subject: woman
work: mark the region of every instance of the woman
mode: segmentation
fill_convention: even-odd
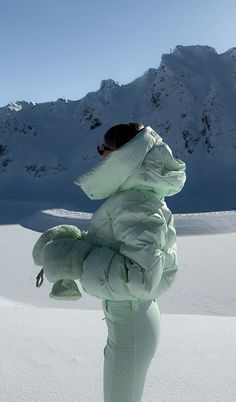
[[[180,192],[186,182],[185,163],[173,156],[170,148],[152,128],[138,123],[124,123],[112,127],[106,132],[102,146],[96,147],[103,161],[89,171],[79,176],[75,181],[91,199],[101,199],[108,198],[92,216],[87,232],[81,233],[77,227],[59,226],[51,229],[43,234],[34,247],[33,256],[35,263],[44,267],[46,279],[55,284],[50,296],[59,299],[78,299],[81,295],[73,279],[79,279],[84,291],[102,300],[102,305],[108,330],[107,342],[104,351],[103,385],[104,395],[104,402],[140,402],[143,393],[147,372],[158,345],[160,334],[160,313],[156,300],[173,284],[178,267],[175,226],[172,214],[165,201],[165,196],[171,196]]]
[[[109,197],[93,215],[88,229],[87,238],[94,246],[83,263],[83,272],[79,280],[85,292],[102,299],[102,304],[108,330],[107,344],[104,350],[104,368],[103,385],[105,402],[141,402],[147,372],[158,345],[160,333],[160,313],[155,300],[172,285],[178,268],[177,258],[176,235],[172,213],[166,205],[164,197],[173,195],[181,191],[186,180],[185,163],[173,157],[171,149],[151,127],[136,123],[114,125],[106,132],[102,146],[97,148],[103,160],[99,165],[79,177],[75,181],[91,199],[101,199]]]

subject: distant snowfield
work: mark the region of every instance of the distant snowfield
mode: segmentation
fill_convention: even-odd
[[[1,323],[0,400],[4,402],[88,402],[102,402],[103,350],[106,344],[107,330],[100,300],[85,294],[77,280],[82,296],[78,302],[61,302],[50,299],[48,295],[52,286],[45,280],[41,288],[35,288],[35,278],[39,270],[33,263],[31,255],[33,245],[43,231],[50,227],[63,223],[76,225],[86,230],[92,214],[58,208],[54,209],[42,208],[37,210],[26,206],[21,218],[16,217],[11,224],[0,225],[1,263],[0,302]],[[236,388],[235,382],[236,362],[236,300],[235,296],[236,228],[236,211],[219,211],[217,212],[173,215],[176,223],[179,269],[175,283],[171,289],[158,300],[161,317],[161,335],[158,349],[150,367],[146,383],[142,402],[235,402]],[[0,223],[9,221],[3,208],[1,208]]]

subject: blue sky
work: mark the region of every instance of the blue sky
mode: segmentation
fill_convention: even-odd
[[[228,49],[236,46],[236,0],[164,0],[151,0],[141,1],[135,0],[18,0],[0,0],[0,36],[1,40],[0,87],[0,107],[11,101],[22,100],[40,102],[55,100],[60,97],[73,100],[80,99],[88,92],[97,90],[102,79],[112,78],[122,84],[126,84],[141,75],[150,67],[158,68],[163,53],[167,53],[177,45],[208,45],[214,47],[218,53],[222,53]]]

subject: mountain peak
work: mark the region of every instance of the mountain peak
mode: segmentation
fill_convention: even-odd
[[[189,46],[177,45],[175,48],[168,53],[162,55],[161,62],[165,64],[171,63],[175,60],[177,61],[181,60],[185,60],[186,64],[187,63],[191,60],[208,60],[209,57],[216,56],[217,54],[216,50],[212,47],[204,45],[193,45]]]
[[[213,47],[205,45],[194,45],[188,46],[178,45],[174,48],[173,53],[174,55],[179,56],[186,56],[188,52],[196,56],[208,55],[217,54],[216,50]]]
[[[117,81],[112,80],[114,79],[105,79],[107,80],[102,80],[100,85],[100,89],[107,88],[112,88],[119,87],[122,85]]]

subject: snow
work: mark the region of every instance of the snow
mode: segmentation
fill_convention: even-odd
[[[103,349],[106,342],[107,330],[102,311],[78,308],[74,310],[62,309],[45,309],[19,305],[15,306],[0,306],[2,319],[1,330],[1,357],[0,368],[1,372],[0,389],[1,402],[63,402],[67,401],[74,402],[102,402]],[[234,374],[236,370],[236,361],[235,357],[236,347],[236,317],[197,316],[180,314],[161,314],[161,337],[157,351],[149,369],[143,396],[143,402],[152,402],[156,401],[167,402],[173,401],[178,402],[234,402],[236,389]]]
[[[8,108],[11,110],[13,110],[17,112],[21,110],[22,109],[22,105],[17,103],[11,102],[8,104]]]
[[[15,204],[15,215],[7,216],[13,209],[14,203],[6,208],[7,203],[0,202],[1,279],[0,285],[1,340],[0,383],[0,400],[4,402],[66,402],[102,402],[103,350],[106,344],[107,330],[100,300],[84,293],[77,281],[83,297],[77,302],[61,302],[53,300],[48,297],[52,285],[45,281],[40,289],[35,287],[35,279],[39,268],[34,266],[31,255],[33,245],[43,231],[50,227],[63,223],[75,224],[86,230],[92,214],[59,207],[55,208],[37,204]],[[161,317],[161,335],[157,351],[148,372],[142,402],[199,402],[234,402],[236,393],[235,377],[236,365],[236,332],[235,265],[236,211],[223,211],[174,215],[176,226],[179,263],[179,270],[173,287],[158,300]]]

